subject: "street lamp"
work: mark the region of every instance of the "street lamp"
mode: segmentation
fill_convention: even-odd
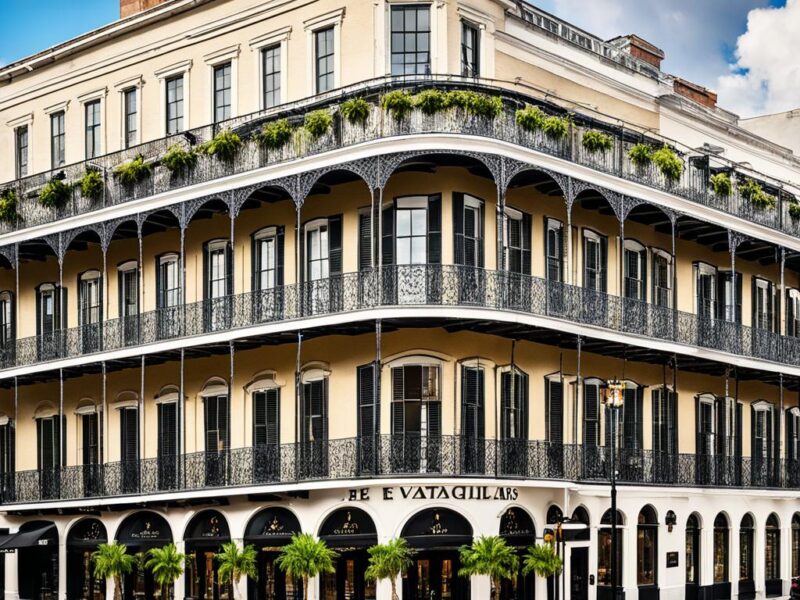
[[[615,378],[608,382],[605,390],[603,403],[609,408],[611,435],[611,470],[610,474],[611,492],[611,544],[612,600],[617,600],[619,587],[617,561],[617,501],[616,478],[616,454],[618,418],[618,413],[624,402],[624,384]]]

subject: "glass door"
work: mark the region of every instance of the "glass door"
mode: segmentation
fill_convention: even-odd
[[[205,283],[205,331],[221,331],[230,327],[230,277],[229,268],[230,250],[227,240],[218,240],[207,244],[205,262],[205,267],[207,279]]]
[[[182,321],[180,312],[182,299],[179,266],[179,258],[177,254],[169,254],[159,258],[158,265],[157,293],[158,319],[158,329],[159,339],[167,339],[180,335]]]
[[[327,220],[320,220],[306,225],[306,268],[307,308],[313,314],[323,314],[328,311],[329,303],[329,278],[330,272],[329,249],[329,229]]]
[[[129,263],[120,267],[118,274],[119,298],[119,311],[121,322],[122,341],[126,345],[138,343],[139,339],[139,302],[138,267],[136,263]]]
[[[425,304],[427,299],[427,225],[428,221],[427,210],[427,197],[419,198],[406,198],[398,200],[396,214],[396,221],[395,252],[397,268],[397,299],[400,304]]]
[[[79,319],[81,348],[83,353],[94,352],[100,349],[102,337],[101,326],[101,281],[99,272],[94,271],[82,275],[80,279],[79,296]]]

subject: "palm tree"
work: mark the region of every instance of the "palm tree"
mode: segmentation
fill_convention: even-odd
[[[523,574],[527,575],[532,572],[539,576],[547,579],[548,583],[548,597],[553,598],[555,591],[553,577],[561,572],[563,566],[563,562],[551,543],[544,543],[529,547],[523,561]]]
[[[136,580],[134,594],[140,594],[144,596],[146,592],[145,587],[145,575],[147,559],[147,555],[146,552],[140,551],[133,555],[134,559],[133,563],[136,571]]]
[[[283,548],[280,555],[276,560],[277,566],[293,578],[301,578],[303,582],[303,594],[304,600],[308,600],[308,583],[309,579],[321,573],[331,573],[335,572],[333,561],[339,554],[329,548],[323,540],[316,539],[313,535],[305,533],[297,533],[292,536],[291,542]]]
[[[219,564],[218,575],[220,584],[224,584],[228,583],[232,585],[232,593],[235,600],[236,594],[236,587],[238,586],[242,576],[246,576],[256,580],[258,576],[257,561],[257,552],[255,546],[248,545],[240,549],[238,545],[234,542],[230,542],[222,545],[222,551],[215,556]]]
[[[502,579],[512,579],[516,577],[519,565],[519,561],[515,551],[504,539],[498,536],[482,536],[472,542],[472,546],[462,546],[460,550],[460,560],[462,564],[458,574],[467,577],[474,575],[486,575],[491,578],[495,597],[499,598]]]
[[[127,554],[127,546],[114,542],[110,544],[103,543],[98,546],[97,550],[92,553],[92,559],[94,567],[94,574],[96,578],[105,580],[112,577],[114,581],[114,600],[121,600],[122,592],[122,584],[121,580],[123,575],[131,573],[135,560],[132,555]]]
[[[168,600],[168,586],[180,577],[183,572],[186,557],[183,553],[179,553],[175,545],[171,543],[161,548],[154,548],[149,550],[150,559],[146,563],[146,567],[152,571],[155,582],[162,587],[162,600]]]
[[[369,563],[365,573],[365,578],[369,581],[377,581],[385,579],[390,579],[392,592],[392,600],[398,600],[396,585],[397,578],[412,565],[412,550],[408,548],[406,540],[398,537],[386,543],[373,546],[368,549],[369,557]]]

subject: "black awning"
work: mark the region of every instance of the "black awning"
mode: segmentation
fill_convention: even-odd
[[[55,525],[51,523],[14,534],[3,536],[6,540],[1,543],[0,550],[7,550],[32,547],[51,546],[57,550],[57,530]]]
[[[319,536],[330,547],[334,549],[349,548],[367,548],[377,544],[378,540],[377,535],[369,533],[365,534]]]

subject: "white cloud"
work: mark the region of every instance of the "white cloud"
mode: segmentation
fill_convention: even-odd
[[[719,77],[717,84],[721,103],[744,116],[783,111],[800,107],[800,58],[798,54],[797,37],[800,30],[800,0],[787,0],[785,7],[750,10],[747,22],[747,29],[738,39],[736,47],[736,63],[730,66],[731,72]]]

